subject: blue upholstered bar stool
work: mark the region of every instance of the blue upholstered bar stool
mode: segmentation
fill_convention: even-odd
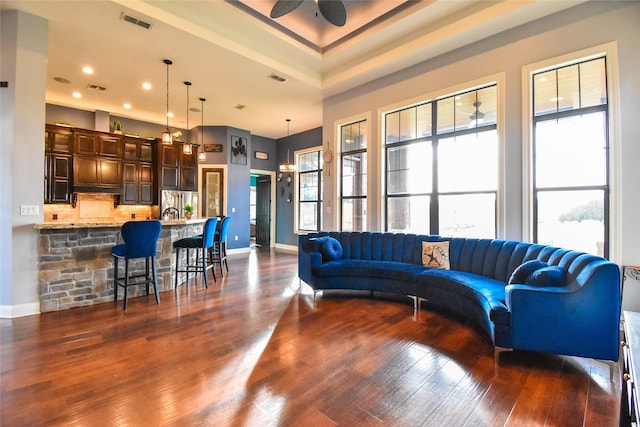
[[[147,296],[149,293],[149,284],[153,284],[157,303],[161,302],[157,284],[156,265],[156,251],[157,241],[160,235],[162,226],[159,220],[150,220],[146,221],[130,221],[125,223],[121,228],[121,235],[124,243],[117,245],[112,248],[112,254],[114,258],[114,302],[116,302],[118,297],[118,287],[124,287],[123,310],[127,310],[128,292],[128,287],[135,285],[145,284]],[[130,275],[129,260],[143,258],[145,259],[145,269],[144,274]],[[120,259],[125,259],[124,276],[119,276],[118,264]]]
[[[230,217],[228,215],[222,219],[220,230],[216,233],[213,246],[210,250],[210,254],[211,264],[220,264],[220,272],[222,276],[224,276],[223,263],[228,273],[227,254],[227,239]]]
[[[178,284],[178,273],[186,273],[186,283],[188,283],[190,272],[196,273],[203,273],[205,285],[208,289],[207,269],[214,267],[207,264],[207,253],[209,248],[213,247],[216,227],[219,219],[215,217],[206,220],[203,227],[203,234],[184,238],[174,242],[173,246],[176,250],[175,287],[177,291]],[[180,267],[180,249],[186,249],[187,253],[186,260],[186,264]],[[195,263],[190,264],[190,249],[196,249],[197,253]],[[215,273],[212,269],[214,281],[216,281]]]

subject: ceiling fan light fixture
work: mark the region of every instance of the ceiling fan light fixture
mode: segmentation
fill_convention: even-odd
[[[485,115],[479,109],[480,105],[483,104],[479,101],[475,101],[473,105],[475,108],[475,112],[469,116],[470,120],[470,122],[468,126],[468,128],[473,128],[484,123],[484,121]]]
[[[318,7],[322,16],[331,24],[341,27],[345,25],[346,21],[346,9],[342,0],[314,0]],[[277,0],[270,13],[270,18],[275,19],[281,17],[295,10],[304,0]]]

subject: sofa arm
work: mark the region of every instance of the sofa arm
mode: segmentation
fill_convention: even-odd
[[[298,253],[298,277],[307,284],[312,285],[312,268],[322,264],[322,254],[312,249],[313,245],[310,244],[308,236],[299,236]]]
[[[610,360],[618,360],[618,317],[616,304],[609,304],[607,298],[599,299],[592,292],[574,283],[563,287],[545,287],[514,284],[505,287],[506,306],[511,313],[511,339],[513,348]]]

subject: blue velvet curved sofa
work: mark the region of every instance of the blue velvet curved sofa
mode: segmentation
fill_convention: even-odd
[[[298,276],[316,291],[338,289],[378,291],[410,296],[416,301],[421,299],[454,314],[463,316],[485,329],[496,348],[496,363],[499,350],[518,349],[617,361],[619,350],[619,326],[621,305],[620,270],[616,264],[600,257],[575,251],[537,244],[501,240],[466,238],[442,238],[432,235],[366,232],[319,232],[299,236],[298,253]],[[423,267],[423,242],[449,242],[449,269]],[[533,265],[561,274],[560,283],[538,273],[537,280],[530,281],[534,272],[524,271]]]

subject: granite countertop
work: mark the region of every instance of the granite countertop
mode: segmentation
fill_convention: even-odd
[[[35,224],[35,229],[41,230],[52,229],[69,229],[92,228],[120,228],[126,221],[105,221],[103,222],[75,222],[71,223],[55,222],[39,223]],[[175,226],[197,224],[203,223],[209,218],[196,218],[194,219],[164,220],[161,221],[163,227],[168,226]]]

